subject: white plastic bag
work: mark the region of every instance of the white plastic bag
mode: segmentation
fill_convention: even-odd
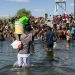
[[[21,41],[16,40],[10,45],[14,48],[12,49],[18,49],[19,44],[21,44]]]

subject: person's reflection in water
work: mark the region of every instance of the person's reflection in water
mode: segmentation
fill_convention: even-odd
[[[19,72],[18,70],[17,75],[31,75],[31,72],[29,67],[25,67],[27,68],[23,68],[19,69]]]
[[[66,48],[70,48],[70,43],[67,42],[66,44]]]
[[[67,41],[66,46],[68,48],[70,48],[71,37],[71,33],[69,29],[68,29],[66,33],[66,43]]]

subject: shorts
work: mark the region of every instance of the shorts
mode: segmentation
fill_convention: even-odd
[[[18,60],[18,66],[29,66],[30,64],[30,54],[19,54],[19,52],[17,56]]]

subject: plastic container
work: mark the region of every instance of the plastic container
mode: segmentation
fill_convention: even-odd
[[[15,24],[15,33],[18,34],[23,34],[24,31],[23,26],[19,21],[16,21]]]

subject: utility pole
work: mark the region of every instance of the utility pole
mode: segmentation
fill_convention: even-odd
[[[74,20],[75,18],[75,0],[74,1]]]

